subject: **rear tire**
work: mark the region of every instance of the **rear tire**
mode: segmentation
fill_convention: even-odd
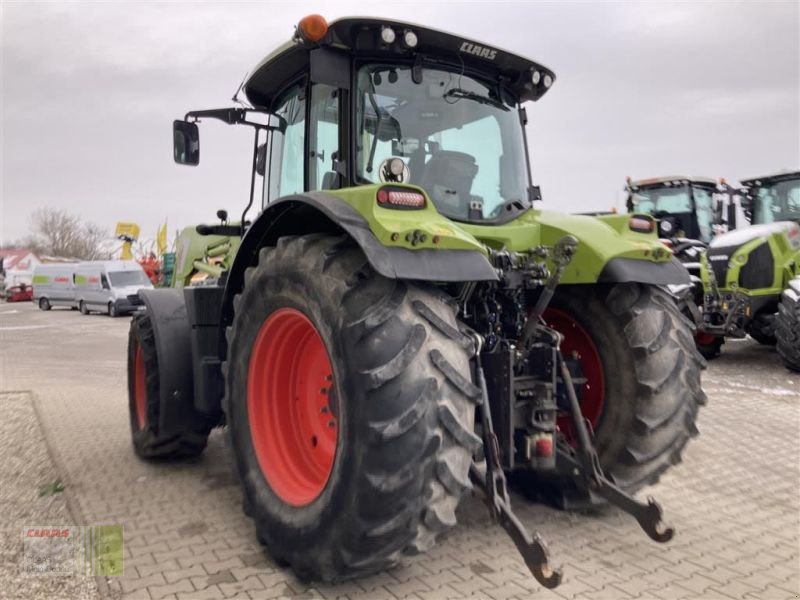
[[[375,273],[359,248],[349,240],[320,234],[280,239],[276,248],[261,249],[258,265],[246,270],[244,290],[234,299],[235,319],[228,331],[229,350],[226,365],[226,411],[238,467],[244,487],[246,513],[254,518],[258,536],[278,562],[289,563],[300,578],[333,582],[389,568],[404,554],[428,550],[438,534],[456,525],[455,509],[461,497],[471,489],[468,473],[472,454],[480,448],[480,439],[473,433],[475,405],[480,393],[470,380],[469,362],[474,350],[472,342],[459,332],[454,308],[435,292],[405,282],[389,280]],[[302,378],[271,389],[258,378],[266,359],[282,360],[300,345],[289,337],[260,335],[286,314],[303,315],[318,337],[327,356],[332,377],[321,378],[336,421],[336,434],[327,479],[318,479],[306,497],[291,497],[276,474],[290,465],[281,463],[277,454],[263,451],[263,430],[273,428],[262,407],[286,409],[285,401],[299,402],[318,389],[312,385],[301,394]]]
[[[51,310],[51,306],[48,299],[43,297],[44,298],[40,298],[38,305],[39,305],[40,310],[45,311]]]
[[[595,381],[604,388],[602,410],[596,420],[594,442],[602,467],[623,488],[632,492],[646,485],[654,484],[669,467],[681,461],[681,452],[690,438],[698,434],[695,422],[699,407],[707,401],[700,382],[700,372],[704,364],[695,347],[690,323],[669,293],[658,287],[634,283],[624,283],[611,286],[573,286],[560,288],[550,306],[571,316],[589,335],[597,349],[602,365],[602,377]]]
[[[161,435],[158,430],[160,401],[159,384],[159,369],[154,332],[151,320],[147,313],[138,314],[131,322],[128,346],[128,374],[129,414],[134,450],[139,457],[145,459],[170,459],[194,457],[198,455],[204,450],[211,427],[201,415],[195,415],[188,420],[185,431],[168,435]]]
[[[89,313],[88,307],[87,307],[86,303],[82,300],[80,301],[79,302],[79,310],[82,315],[88,315]]]
[[[787,369],[800,373],[800,278],[795,278],[783,292],[776,319],[777,352],[784,363]]]

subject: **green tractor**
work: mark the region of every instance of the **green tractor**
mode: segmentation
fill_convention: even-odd
[[[191,111],[173,124],[174,158],[179,164],[199,164],[199,120],[213,119],[254,129],[250,201],[238,222],[204,226],[199,233],[231,243],[208,284],[141,292],[147,309],[132,321],[128,349],[130,419],[135,453],[146,460],[193,456],[203,451],[211,428],[226,425],[242,484],[245,510],[272,556],[305,579],[337,581],[381,570],[399,562],[404,554],[423,552],[456,523],[456,506],[474,488],[483,492],[491,513],[510,535],[534,576],[546,587],[558,586],[562,572],[549,566],[545,542],[529,532],[512,511],[505,475],[527,474],[528,492],[552,487],[568,498],[608,502],[632,515],[652,540],[665,543],[673,534],[654,499],[643,503],[632,496],[679,461],[705,397],[700,384],[701,358],[694,347],[691,327],[664,286],[688,284],[688,274],[657,239],[654,218],[639,215],[571,216],[534,209],[540,191],[531,182],[525,133],[527,102],[539,100],[554,83],[554,72],[534,62],[488,45],[416,25],[375,18],[348,18],[329,23],[316,14],[300,21],[294,38],[260,62],[241,85],[242,107]],[[206,267],[209,244],[185,251],[178,267],[184,276]],[[262,208],[250,223],[246,215],[259,194]]]
[[[217,285],[220,279],[231,267],[241,240],[241,224],[229,224],[227,211],[221,209],[216,213],[220,221],[220,225],[208,225],[202,224],[195,227],[185,227],[180,233],[176,242],[175,264],[170,284],[171,287],[181,288],[194,285]]]
[[[690,305],[698,328],[698,347],[707,359],[718,356],[726,337],[742,338],[749,335],[761,344],[777,345],[779,354],[789,369],[800,370],[800,306],[797,299],[800,294],[800,172],[795,171],[741,181],[742,189],[725,186],[725,191],[733,205],[733,197],[737,195],[752,225],[715,237],[701,258],[702,300],[696,305]]]
[[[703,177],[666,176],[633,181],[628,176],[625,189],[627,193],[626,206],[628,213],[638,213],[651,215],[657,219],[658,235],[671,250],[674,256],[689,270],[695,289],[701,289],[701,268],[700,257],[715,236],[737,227],[737,206],[730,196],[722,193],[726,182]]]
[[[629,213],[640,213],[652,215],[658,220],[658,234],[662,239],[673,240],[679,243],[683,240],[689,241],[696,240],[707,245],[715,235],[724,229],[735,229],[736,223],[735,210],[729,212],[727,220],[723,220],[723,205],[718,197],[719,185],[716,180],[704,177],[666,176],[633,181],[627,177],[625,190],[628,194],[626,204]]]

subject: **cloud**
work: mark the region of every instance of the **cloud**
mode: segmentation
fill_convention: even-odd
[[[170,122],[187,110],[227,105],[244,73],[290,36],[302,15],[322,11],[328,18],[367,13],[422,23],[530,56],[557,71],[557,85],[539,102],[528,107],[531,156],[535,180],[543,186],[546,207],[580,211],[605,209],[615,202],[626,175],[645,176],[678,171],[735,177],[800,165],[800,48],[797,31],[800,8],[797,3],[709,3],[409,2],[411,3],[304,2],[236,3],[9,3],[2,3],[2,195],[0,239],[24,236],[31,209],[43,205],[65,208],[111,228],[119,220],[139,222],[144,232],[152,232],[168,216],[172,227],[212,219],[215,208],[226,207],[235,215],[247,202],[251,140],[248,132],[212,122],[202,126],[203,164],[194,170],[175,166],[170,159]]]

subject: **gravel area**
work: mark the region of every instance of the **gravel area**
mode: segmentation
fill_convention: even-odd
[[[31,393],[0,393],[3,417],[0,421],[0,508],[0,598],[61,599],[92,599],[100,597],[94,577],[29,575],[23,572],[23,526],[42,526],[59,527],[77,524],[69,510],[64,492],[55,492],[60,475],[53,462],[38,422]]]

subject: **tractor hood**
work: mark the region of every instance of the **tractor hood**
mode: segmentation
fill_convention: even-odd
[[[787,238],[793,239],[796,238],[795,244],[800,248],[800,226],[793,222],[786,221],[772,223],[755,225],[736,230],[720,235],[716,236],[710,244],[709,248],[725,248],[729,249],[739,247],[751,241],[761,238],[766,238],[774,234],[781,233],[786,234]]]

